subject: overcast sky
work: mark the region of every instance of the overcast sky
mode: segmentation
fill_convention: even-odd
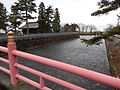
[[[113,11],[109,13],[111,14],[99,16],[91,16],[91,13],[95,11],[100,7],[97,6],[97,2],[101,0],[37,0],[34,2],[38,5],[37,6],[41,3],[39,2],[44,2],[44,3],[46,6],[51,5],[53,5],[53,8],[58,8],[60,13],[61,23],[77,23],[92,24],[96,26],[104,26],[108,24],[116,24],[117,22],[117,18],[116,14],[118,14],[118,11]],[[0,0],[0,2],[2,2],[5,6],[10,13],[10,7],[13,3],[17,1],[18,0]],[[35,15],[37,16],[37,14],[32,14]]]

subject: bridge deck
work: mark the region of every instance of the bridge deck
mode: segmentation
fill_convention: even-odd
[[[36,90],[37,88],[30,85],[26,83],[21,84],[17,85],[14,85],[14,86],[10,84],[10,76],[7,74],[1,71],[0,70],[0,90],[1,90],[1,87],[4,85],[8,87],[9,88],[11,89],[9,90]],[[3,90],[5,90],[4,88]]]

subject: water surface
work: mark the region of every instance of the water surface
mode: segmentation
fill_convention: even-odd
[[[70,64],[80,67],[82,67],[91,70],[95,71],[109,75],[110,75],[109,66],[109,64],[107,58],[106,50],[105,45],[103,40],[103,44],[99,46],[95,45],[86,47],[86,45],[82,43],[81,42],[80,37],[79,39],[71,40],[59,43],[52,45],[39,48],[30,50],[26,52],[28,52],[37,55],[52,59],[54,59],[54,60]],[[102,84],[94,82],[90,80],[67,73],[60,70],[56,69],[43,65],[35,63],[34,62],[21,59],[19,59],[19,63],[21,63],[28,66],[45,73],[62,79],[66,81],[68,81],[76,85],[80,86],[89,90],[113,90],[113,88],[111,88]],[[47,80],[44,82],[46,82],[45,85],[54,90],[70,90],[61,86],[51,82]],[[23,71],[21,71],[21,74],[34,80],[38,82],[39,78],[36,76],[35,76]],[[89,36],[86,37],[89,38]],[[83,35],[82,37],[84,37]]]

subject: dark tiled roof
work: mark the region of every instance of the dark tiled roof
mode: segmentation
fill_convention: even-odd
[[[38,28],[38,23],[36,22],[29,22],[28,25],[29,28]],[[26,23],[25,25],[20,28],[22,29],[26,29],[27,27]]]

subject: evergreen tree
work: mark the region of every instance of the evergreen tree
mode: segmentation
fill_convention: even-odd
[[[18,10],[18,4],[16,2],[14,6],[13,4],[11,7],[11,13],[9,17],[9,20],[11,24],[11,27],[14,28],[16,34],[16,28],[20,27],[19,26],[22,22],[21,23],[20,16],[21,16]]]
[[[116,9],[120,8],[120,0],[100,0],[102,1],[98,2],[98,5],[101,10],[98,10],[91,14],[92,16],[96,16],[101,14],[105,14],[113,10],[117,10]]]
[[[72,32],[76,32],[77,27],[79,30],[79,26],[78,25],[74,23],[75,24],[71,24],[70,27],[70,31]]]
[[[101,10],[98,10],[91,14],[93,16],[102,15],[100,14],[105,14],[111,11],[116,10],[119,8],[120,8],[120,0],[100,0],[102,1],[98,2],[98,6],[99,5]],[[107,33],[101,35],[97,37],[95,37],[89,40],[85,40],[85,39],[82,41],[89,45],[96,44],[97,44],[97,45],[101,43],[101,39],[106,39],[111,36],[118,35],[120,35],[120,26],[119,26],[112,28],[109,32],[105,32]]]
[[[70,24],[65,24],[63,28],[62,29],[63,32],[76,32],[77,27],[79,30],[79,26],[78,25],[74,23],[75,24],[68,25]]]
[[[53,11],[52,6],[48,6],[46,9],[45,6],[43,2],[41,2],[39,6],[38,12],[39,11],[38,19],[38,23],[39,27],[38,28],[39,32],[45,33],[52,32],[52,23],[53,15]]]
[[[41,33],[45,32],[46,28],[46,19],[45,15],[46,11],[45,10],[45,6],[43,2],[41,2],[38,9],[38,15],[39,13],[38,18],[38,32],[43,32]]]
[[[62,29],[64,29],[61,31],[65,32],[69,32],[70,30],[70,25],[68,23],[64,25]]]
[[[24,21],[26,21],[27,29],[27,34],[29,34],[28,20],[28,19],[32,19],[36,18],[31,16],[31,15],[34,11],[36,13],[37,12],[35,8],[36,6],[37,5],[33,2],[36,0],[17,0],[19,1],[18,4],[18,8],[20,11],[22,15],[21,19]]]
[[[52,27],[54,32],[60,32],[60,27],[61,29],[60,22],[60,15],[57,7],[55,10],[54,19],[53,20]]]
[[[8,23],[8,18],[7,11],[3,4],[0,2],[0,29],[6,30],[4,31],[7,33],[6,27],[8,26],[7,21]]]
[[[48,9],[47,7],[45,15],[46,19],[46,31],[48,32],[52,32],[52,27],[53,15],[53,11],[52,6],[48,6]]]

